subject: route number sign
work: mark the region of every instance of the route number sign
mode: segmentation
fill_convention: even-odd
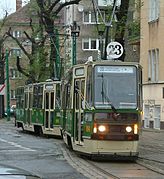
[[[115,59],[121,57],[121,56],[123,53],[123,48],[121,44],[117,42],[110,42],[107,46],[106,50],[107,52],[107,58],[110,59]]]

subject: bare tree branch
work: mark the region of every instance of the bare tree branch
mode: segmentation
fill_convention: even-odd
[[[22,44],[20,43],[18,39],[11,34],[11,26],[8,31],[5,33],[10,37],[15,41],[16,41],[16,42],[21,49],[28,58],[29,60],[31,58],[30,54],[26,51]]]
[[[61,10],[62,8],[66,6],[76,4],[80,4],[78,3],[82,0],[75,0],[67,2],[66,2],[60,5],[57,10],[56,10],[54,15],[56,16]]]
[[[32,75],[32,74],[27,73],[20,65],[20,58],[21,57],[17,56],[17,60],[16,64],[18,71],[30,79],[34,82],[35,82],[35,79]]]

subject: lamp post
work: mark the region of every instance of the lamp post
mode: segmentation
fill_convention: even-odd
[[[61,67],[60,61],[59,46],[59,34],[58,29],[55,29],[56,37],[56,41],[54,42],[56,42],[55,46],[56,52],[56,64],[55,62],[56,75],[57,79],[60,79],[61,77],[60,73]]]
[[[6,51],[5,59],[6,65],[6,100],[7,114],[7,118],[8,122],[10,119],[10,92],[9,77],[9,68],[8,59],[9,53],[7,49]]]
[[[72,26],[71,27],[71,33],[73,45],[72,46],[72,65],[75,65],[76,63],[76,39],[79,35],[80,31],[80,26],[77,25],[76,21],[74,21]]]

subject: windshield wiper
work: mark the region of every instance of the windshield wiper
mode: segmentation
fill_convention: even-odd
[[[106,100],[111,107],[112,110],[116,116],[117,116],[121,115],[119,114],[114,106],[107,95],[104,91],[104,77],[103,72],[101,76],[100,76],[102,79],[102,89],[101,90],[102,100],[104,104],[104,98]]]

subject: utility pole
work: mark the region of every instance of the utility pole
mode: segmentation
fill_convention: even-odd
[[[6,100],[7,114],[7,119],[9,122],[10,118],[10,91],[9,76],[9,65],[8,61],[9,53],[7,49],[6,51],[5,59],[6,65]]]

